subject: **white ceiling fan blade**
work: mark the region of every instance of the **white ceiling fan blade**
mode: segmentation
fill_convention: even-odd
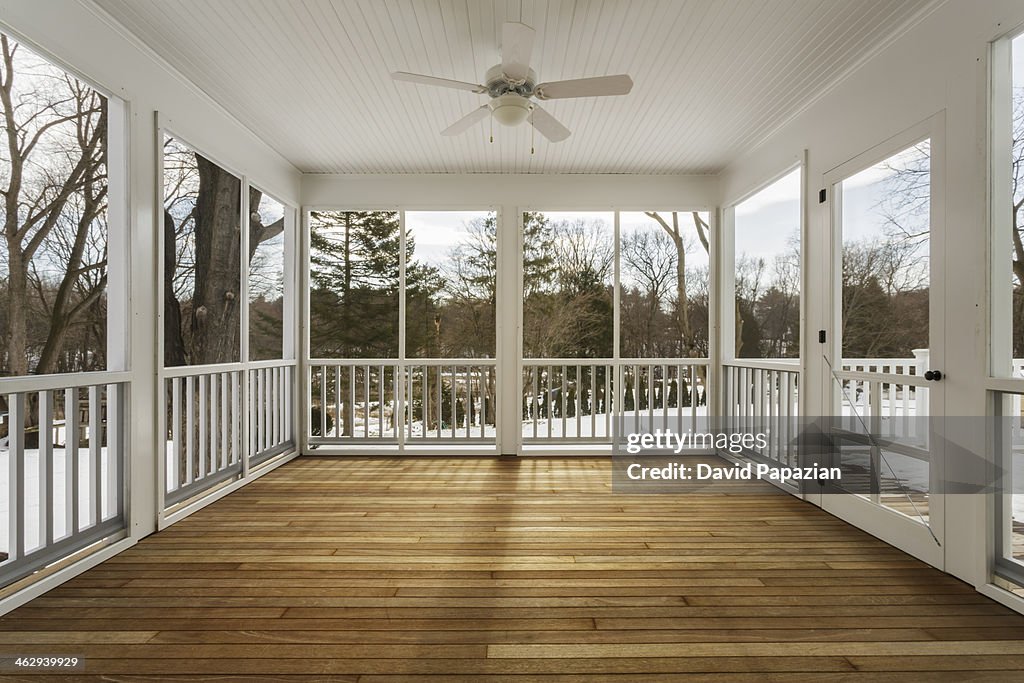
[[[456,89],[479,93],[486,92],[486,87],[478,84],[406,72],[395,72],[390,75],[394,80]]]
[[[445,136],[453,136],[464,132],[474,125],[488,116],[490,112],[490,105],[482,105],[457,121],[440,133]]]
[[[558,81],[540,84],[535,89],[535,96],[542,100],[584,97],[620,95],[628,94],[631,90],[633,83],[632,79],[625,74]]]
[[[535,32],[532,28],[522,23],[507,22],[503,25],[501,50],[502,56],[502,71],[510,79],[514,81],[522,81],[526,79],[529,73],[529,63],[532,52]]]
[[[535,129],[551,142],[559,142],[564,140],[570,136],[571,132],[548,112],[537,105],[534,105],[529,119],[531,124]]]

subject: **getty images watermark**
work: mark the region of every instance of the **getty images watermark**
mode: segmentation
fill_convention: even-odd
[[[836,466],[827,467],[816,464],[804,466],[793,466],[750,461],[738,462],[724,460],[686,463],[675,461],[661,462],[669,452],[676,457],[684,452],[703,451],[739,456],[745,453],[757,454],[767,451],[774,443],[769,430],[755,432],[743,431],[680,430],[667,426],[645,430],[633,428],[632,421],[627,418],[623,420],[624,451],[627,456],[653,456],[656,462],[648,462],[638,459],[625,463],[625,476],[632,481],[745,481],[764,479],[784,482],[803,480],[842,480],[842,470]]]
[[[613,491],[632,493],[720,492],[720,487],[760,481],[816,494],[901,495],[916,500],[936,491],[936,478],[931,476],[933,458],[943,458],[942,493],[1011,493],[1013,481],[999,454],[1024,451],[1024,428],[1010,418],[944,417],[939,431],[931,418],[898,416],[864,420],[855,416],[788,418],[756,416],[716,418],[688,415],[625,415],[613,422]],[[1024,481],[1017,481],[1016,490],[1024,492]]]

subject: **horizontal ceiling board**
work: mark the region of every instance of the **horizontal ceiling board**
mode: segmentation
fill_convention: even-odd
[[[715,173],[764,138],[937,2],[932,0],[481,0],[92,0],[302,170],[311,173],[585,173],[675,174]],[[630,95],[546,101],[542,106],[573,132],[566,141],[552,144],[524,125],[509,129],[494,124],[492,143],[489,117],[459,136],[443,137],[439,132],[487,101],[487,95],[391,81],[391,71],[408,71],[479,83],[489,67],[500,62],[500,32],[504,21],[522,21],[537,30],[531,64],[542,82],[628,72],[636,83]]]

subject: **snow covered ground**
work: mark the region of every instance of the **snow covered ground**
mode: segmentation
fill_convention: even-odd
[[[25,516],[25,546],[28,551],[39,546],[43,537],[40,527],[40,489],[39,450],[28,448],[25,452],[24,492]],[[60,538],[68,532],[65,513],[68,502],[65,495],[67,460],[64,448],[55,448],[53,456],[53,473],[54,489],[51,496],[54,524],[54,538]],[[0,551],[7,552],[9,535],[10,497],[9,477],[10,473],[8,448],[4,447],[0,449]],[[88,518],[91,511],[89,453],[87,448],[80,448],[79,453],[79,468],[78,485],[80,526]],[[106,511],[109,498],[107,487],[107,469],[108,465],[107,448],[102,448],[101,453],[101,500]]]

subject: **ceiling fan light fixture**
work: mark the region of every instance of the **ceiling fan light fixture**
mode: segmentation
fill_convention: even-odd
[[[522,124],[528,117],[532,107],[528,99],[515,94],[507,94],[493,99],[491,103],[492,117],[501,125],[512,127]]]

